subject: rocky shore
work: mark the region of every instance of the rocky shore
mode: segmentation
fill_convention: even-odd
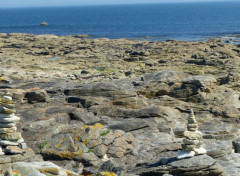
[[[0,109],[0,175],[31,175],[42,176],[47,175],[118,176],[171,176],[189,175],[194,176],[237,176],[240,172],[240,97],[240,45],[217,38],[201,42],[173,41],[139,41],[123,39],[86,39],[72,36],[37,35],[25,34],[0,34],[0,90],[1,94]],[[177,157],[181,151],[192,154],[187,157]],[[14,128],[13,132],[6,132],[7,128]]]

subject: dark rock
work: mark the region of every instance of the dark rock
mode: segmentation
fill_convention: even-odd
[[[104,162],[100,168],[99,171],[102,172],[103,171],[108,172],[112,172],[112,170],[114,166],[114,162],[111,160],[107,160],[109,161]]]
[[[25,95],[25,99],[26,97],[29,103],[42,102],[48,102],[49,100],[48,93],[47,95],[46,91],[40,90],[41,91],[37,91],[27,92]]]
[[[232,142],[233,148],[235,153],[240,153],[240,138],[238,138],[233,141]]]

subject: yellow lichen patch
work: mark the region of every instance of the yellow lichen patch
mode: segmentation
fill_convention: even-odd
[[[3,76],[2,78],[0,75],[0,81],[8,80],[8,78]]]
[[[111,172],[100,172],[102,173],[98,173],[97,176],[117,176],[115,173]]]
[[[59,143],[59,144],[56,145],[56,148],[59,149],[61,147],[62,143],[66,141],[67,140],[64,136]]]
[[[81,139],[81,137],[79,136],[74,136],[72,137],[74,141],[80,141]]]
[[[65,173],[69,176],[71,175],[69,171],[65,170]]]
[[[48,150],[47,151],[43,151],[41,152],[43,155],[50,156],[60,159],[66,159],[70,160],[74,158],[76,156],[82,157],[81,156],[83,152],[82,150],[78,150],[77,152],[61,151],[57,152],[59,151]]]
[[[7,134],[1,134],[1,139],[5,139],[6,135]]]
[[[88,139],[86,137],[84,140],[83,138],[83,143],[86,145],[88,143]]]
[[[99,123],[96,124],[91,126],[85,125],[84,124],[84,128],[92,128],[90,129],[102,128],[103,126]]]
[[[54,168],[48,168],[46,169],[38,169],[41,173],[45,174],[46,173],[55,174],[59,174],[58,169]]]

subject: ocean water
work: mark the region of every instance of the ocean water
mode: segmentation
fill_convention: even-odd
[[[188,40],[201,40],[209,37],[222,36],[227,36],[240,34],[240,1],[236,2],[218,2],[196,3],[177,3],[153,4],[106,6],[92,6],[70,7],[27,8],[5,9],[0,9],[0,33],[20,33],[43,34],[68,35],[87,34],[94,38],[122,38],[154,40],[165,40],[169,39]],[[44,20],[50,25],[46,26],[39,26]]]

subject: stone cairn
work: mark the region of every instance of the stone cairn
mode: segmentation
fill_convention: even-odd
[[[196,120],[192,109],[191,108],[190,113],[188,120],[187,131],[184,132],[184,135],[185,139],[183,139],[182,150],[178,153],[177,158],[177,159],[181,159],[195,156],[196,155],[206,154],[206,150],[205,149],[201,147],[202,143],[202,134],[199,130],[198,132],[198,125]]]
[[[20,132],[17,132],[16,121],[17,123],[20,119],[20,118],[14,115],[15,111],[14,109],[15,105],[14,104],[10,93],[0,93],[0,155],[10,155],[26,153],[24,149],[28,148],[27,147],[25,142],[24,144],[24,140]]]

